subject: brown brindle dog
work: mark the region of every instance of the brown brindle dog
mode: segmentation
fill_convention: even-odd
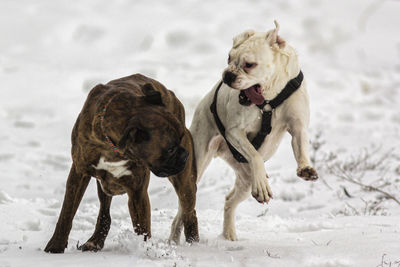
[[[179,212],[183,214],[183,223],[186,241],[191,242],[199,240],[197,219],[195,210],[196,190],[196,172],[192,137],[185,125],[185,115],[183,106],[172,91],[166,89],[161,83],[139,74],[111,81],[105,85],[98,85],[91,90],[72,131],[72,165],[67,182],[65,195],[61,212],[53,235],[45,248],[45,252],[62,253],[67,246],[73,219],[91,177],[96,177],[100,209],[95,230],[87,242],[79,247],[83,251],[96,251],[102,249],[111,224],[110,207],[112,196],[127,193],[129,198],[128,203],[130,215],[135,232],[140,235],[144,235],[145,240],[151,236],[151,228],[150,205],[147,190],[151,171],[156,175],[162,177],[168,176],[175,189],[179,199],[180,208]]]

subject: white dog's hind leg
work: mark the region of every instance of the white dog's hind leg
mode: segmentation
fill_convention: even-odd
[[[298,164],[297,173],[298,176],[306,180],[314,180],[318,179],[318,175],[314,168],[311,167],[310,161],[308,153],[308,147],[309,141],[306,128],[300,121],[296,121],[291,123],[289,130],[289,132],[292,136],[292,146],[295,158]]]
[[[226,197],[224,212],[223,235],[225,239],[233,241],[237,241],[237,237],[235,227],[235,211],[238,205],[239,204],[250,196],[251,188],[251,178],[246,174],[242,171],[236,171],[236,179],[234,188],[231,191]]]
[[[178,212],[177,213],[175,217],[171,226],[171,231],[169,239],[169,241],[172,241],[176,243],[174,244],[178,244],[180,243],[180,239],[183,226],[182,211],[181,205],[179,204]]]
[[[196,111],[190,129],[193,139],[194,148],[196,164],[197,174],[197,183],[199,182],[205,169],[206,169],[219,146],[222,141],[222,137],[218,135],[217,129],[211,130],[213,127],[206,119],[202,120],[198,117],[202,117],[197,113],[201,113],[202,111]],[[207,110],[209,111],[209,107]]]

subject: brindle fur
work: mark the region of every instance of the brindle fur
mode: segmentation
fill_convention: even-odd
[[[45,248],[45,252],[62,253],[67,246],[73,219],[91,177],[97,177],[97,189],[100,202],[100,209],[94,234],[79,249],[94,251],[102,249],[111,224],[110,208],[112,196],[125,193],[129,194],[128,206],[133,226],[136,233],[144,236],[145,240],[151,236],[150,202],[147,191],[150,173],[149,164],[157,165],[160,156],[158,152],[165,143],[182,137],[180,145],[190,152],[184,170],[178,174],[168,178],[174,187],[179,199],[179,203],[183,213],[183,223],[186,241],[191,242],[199,240],[197,219],[195,210],[196,190],[196,172],[192,136],[185,126],[185,115],[183,106],[172,91],[166,89],[161,83],[139,74],[130,76],[112,81],[105,85],[97,85],[91,91],[76,122],[72,132],[72,157],[73,161],[67,182],[65,195],[60,215],[53,235]],[[129,141],[126,146],[121,152],[128,156],[129,161],[126,165],[133,175],[124,175],[118,179],[107,171],[93,168],[98,164],[101,155],[108,161],[119,161],[124,159],[112,150],[105,140],[105,135],[109,136],[114,142],[120,140],[126,128],[141,123],[145,123],[147,127],[154,127],[146,149]],[[149,104],[142,90],[148,86],[161,93],[162,105]],[[100,119],[103,108],[112,97],[105,114],[102,128]],[[157,129],[169,129],[164,132],[157,131]]]

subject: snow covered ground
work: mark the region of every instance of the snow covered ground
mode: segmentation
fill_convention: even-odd
[[[102,1],[1,0],[0,5],[0,259],[1,266],[236,266],[400,266],[400,205],[383,193],[372,191],[350,182],[346,179],[373,186],[400,200],[400,34],[400,2],[393,0],[349,0],[331,1],[257,0],[235,1],[168,0],[160,1],[130,0]],[[233,172],[223,161],[216,159],[210,165],[198,187],[197,208],[201,241],[193,245],[168,245],[167,240],[172,219],[177,209],[177,198],[168,180],[152,177],[149,191],[152,205],[152,238],[148,243],[133,234],[125,196],[114,198],[111,211],[113,222],[104,250],[97,253],[82,253],[76,249],[77,242],[85,242],[94,229],[98,208],[95,181],[90,184],[76,217],[65,254],[57,255],[45,254],[43,250],[54,229],[64,194],[66,178],[70,164],[70,132],[90,88],[98,83],[139,72],[157,79],[175,92],[185,105],[188,127],[197,103],[211,88],[221,76],[233,36],[248,28],[264,32],[272,28],[274,18],[281,23],[281,36],[298,51],[309,89],[312,109],[310,131],[313,146],[312,155],[321,178],[317,183],[306,182],[295,176],[296,166],[290,146],[290,137],[286,136],[277,153],[266,165],[275,198],[267,205],[262,205],[250,198],[239,206],[237,214],[238,242],[230,242],[221,238],[224,196],[233,184]]]

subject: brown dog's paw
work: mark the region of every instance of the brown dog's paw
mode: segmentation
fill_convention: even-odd
[[[64,251],[67,246],[67,244],[64,246],[60,245],[59,242],[55,242],[55,241],[51,239],[46,246],[44,250],[45,252],[50,253],[64,253]]]
[[[97,243],[92,241],[88,241],[82,245],[77,247],[77,249],[83,251],[81,252],[89,251],[96,252],[102,249],[103,246],[101,244],[97,244]]]
[[[186,242],[189,243],[199,242],[200,238],[199,239],[198,222],[195,210],[193,210],[183,215],[184,231]]]
[[[309,166],[301,168],[299,168],[297,170],[297,176],[298,176],[308,181],[314,181],[318,179],[318,175],[315,169]]]
[[[197,227],[190,227],[192,228],[188,230],[190,231],[185,231],[185,236],[186,242],[190,244],[192,243],[196,243],[200,241],[197,225],[195,226]]]

